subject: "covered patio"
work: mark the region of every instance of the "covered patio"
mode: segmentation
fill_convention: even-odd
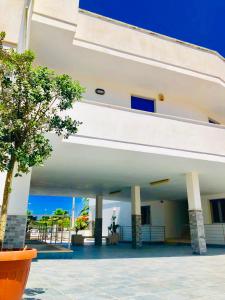
[[[187,224],[188,216],[188,210],[191,211],[192,225],[192,240],[195,253],[205,253],[205,245],[201,236],[204,223],[201,215],[202,207],[200,195],[222,193],[224,189],[222,177],[225,177],[224,164],[220,162],[207,160],[209,157],[199,157],[195,155],[180,152],[172,153],[155,153],[155,149],[143,148],[136,152],[135,146],[131,150],[127,144],[121,148],[119,143],[115,142],[102,141],[102,145],[97,145],[95,139],[78,136],[74,136],[65,141],[51,135],[51,140],[55,150],[52,157],[44,167],[34,169],[32,173],[30,193],[35,194],[56,195],[79,196],[84,196],[96,198],[95,230],[95,243],[101,246],[103,200],[117,200],[131,203],[131,224],[125,228],[124,232],[130,231],[128,240],[137,248],[141,246],[141,204],[151,200],[157,200],[161,206],[165,206],[164,211],[174,211],[174,204],[180,201],[185,204],[182,209],[182,216],[185,209],[184,224]],[[176,226],[176,218],[181,213],[177,210],[176,214],[172,213],[168,218],[168,222],[175,223],[171,225]],[[155,230],[161,231],[161,237],[168,227],[162,228],[156,224],[152,224]],[[151,185],[151,182],[156,182],[166,178],[166,184]],[[165,237],[159,241],[165,241]],[[149,229],[146,234],[149,235]]]
[[[204,224],[209,224],[210,216],[209,207],[205,205],[204,199],[205,195],[224,193],[224,185],[225,171],[223,158],[207,154],[201,155],[196,153],[177,150],[170,150],[161,148],[142,146],[114,141],[98,140],[94,138],[76,135],[64,140],[54,135],[49,135],[54,150],[53,154],[43,167],[33,168],[31,177],[16,178],[8,214],[14,216],[18,214],[25,217],[21,223],[21,233],[23,232],[26,219],[27,202],[25,200],[29,192],[34,195],[82,196],[96,198],[95,231],[95,242],[100,245],[102,234],[102,208],[103,200],[116,200],[131,203],[130,221],[132,242],[134,249],[142,246],[141,205],[149,201],[158,201],[160,207],[165,206],[163,213],[170,212],[167,224],[173,224],[175,228],[179,210],[174,215],[174,203],[186,203],[186,217],[190,219],[192,245],[194,253],[202,254],[206,252],[206,248],[204,236]],[[150,225],[157,226],[158,216],[153,213],[156,223]],[[167,183],[154,185],[150,183],[164,181]],[[20,244],[25,236],[21,234]],[[15,232],[15,242],[19,234]],[[222,232],[223,243],[225,237]],[[166,231],[169,226],[165,226]]]

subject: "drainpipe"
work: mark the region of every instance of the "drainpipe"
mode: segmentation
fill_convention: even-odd
[[[18,42],[17,50],[20,54],[21,53],[29,48],[30,32],[30,27],[31,19],[33,8],[33,0],[26,0],[25,3],[24,7],[24,11],[22,21],[21,27],[20,38]]]

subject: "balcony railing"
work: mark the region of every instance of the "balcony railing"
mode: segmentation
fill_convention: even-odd
[[[165,227],[163,226],[141,225],[142,242],[164,242],[165,240]],[[120,229],[120,240],[124,242],[128,242],[132,241],[132,227],[130,226],[121,226]]]
[[[193,153],[220,156],[225,158],[225,127],[221,125],[211,124],[205,122],[177,117],[133,110],[127,108],[98,103],[90,101],[85,101],[76,104],[76,109],[70,112],[73,117],[83,122],[79,130],[77,137],[84,138],[88,138],[94,140],[101,140],[101,142],[119,143],[124,146],[129,144],[135,147],[139,146],[144,147],[160,148],[163,151],[179,151],[183,156],[185,152]]]
[[[221,245],[225,245],[225,224],[206,224],[205,226],[205,230],[206,240],[207,244]]]

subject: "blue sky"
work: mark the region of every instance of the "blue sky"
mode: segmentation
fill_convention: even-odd
[[[186,1],[178,0],[141,0],[137,1],[131,0],[80,0],[80,7],[127,23],[147,29],[176,38],[188,42],[192,43],[215,50],[225,57],[225,0],[190,0]]]
[[[34,215],[51,214],[52,214],[52,212],[58,208],[61,208],[68,211],[71,215],[72,205],[72,198],[68,197],[56,196],[38,196],[30,195],[29,198],[28,204],[28,208]],[[82,198],[76,198],[75,201],[75,214],[77,217],[82,207]]]

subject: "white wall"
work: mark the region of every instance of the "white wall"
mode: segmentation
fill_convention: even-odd
[[[204,222],[204,224],[212,224],[212,219],[211,214],[210,203],[209,198],[211,197],[203,196],[201,197],[202,207]],[[212,197],[211,199],[213,199]]]
[[[19,40],[21,32],[21,28],[24,11],[25,4],[26,0],[1,0],[0,3],[0,25],[1,31],[5,31],[6,33],[6,37],[5,41],[16,46],[19,42]]]
[[[149,205],[151,206],[151,225],[156,226],[165,226],[165,214],[164,205],[164,201],[145,201],[147,202],[142,202],[142,206]]]
[[[188,206],[187,201],[169,201],[165,200],[163,201],[154,200],[142,202],[142,206],[145,205],[151,205],[151,226],[165,226],[165,233],[166,239],[175,238],[179,238],[185,229],[185,225],[189,224],[188,213]],[[111,223],[111,219],[114,207],[116,209],[117,223],[121,226],[131,226],[131,202],[104,200],[103,203],[103,234],[105,237],[108,233],[108,227]],[[207,243],[222,244],[225,242],[224,238],[219,236],[220,232],[217,230],[222,230],[224,225],[217,225],[217,227],[206,227],[207,239]],[[211,217],[209,207],[209,199],[225,198],[225,194],[219,194],[211,196],[202,196],[202,206],[205,224],[211,224]],[[90,203],[91,219],[94,220],[95,216],[95,199],[90,199]],[[131,231],[128,227],[128,237],[131,233]]]
[[[150,89],[147,90],[138,86],[123,84],[120,85],[118,82],[113,82],[110,77],[109,80],[102,78],[102,80],[93,77],[91,78],[83,77],[78,73],[76,77],[86,89],[86,93],[83,97],[89,101],[93,101],[130,108],[131,106],[131,95],[137,95],[141,97],[152,99],[156,99],[156,112],[160,114],[170,115],[175,116],[197,120],[208,122],[208,118],[212,115],[204,109],[195,105],[191,104],[184,99],[180,98],[169,98],[166,96],[164,101],[157,100],[158,96],[158,92]],[[105,95],[98,95],[94,92],[96,88],[103,88],[105,91]]]
[[[30,188],[30,184],[31,172],[27,174],[25,174],[24,173],[22,177],[13,177],[13,180],[11,192],[9,197],[8,214],[11,215],[26,215],[27,211],[29,192]],[[5,175],[4,173],[0,173],[0,207],[2,204],[3,196],[5,180]]]
[[[15,177],[13,178],[12,189],[9,200],[8,213],[10,215],[25,215],[27,214],[28,200],[30,188],[30,186],[31,172],[27,174],[25,174],[24,173],[22,177]]]
[[[151,225],[154,226],[165,226],[165,232],[166,238],[173,238],[180,237],[181,234],[183,229],[184,229],[184,225],[188,223],[188,216],[187,201],[174,201],[176,200],[170,201],[165,200],[163,201],[148,201],[141,204],[144,205],[150,205],[151,207]]]
[[[184,225],[188,223],[188,218],[187,201],[148,201],[140,203],[142,206],[147,205],[151,205],[151,226],[165,226],[166,232],[166,238],[180,237],[181,232],[184,228]],[[111,222],[112,213],[114,208],[116,209],[117,223],[121,226],[131,226],[131,203],[129,202],[105,200],[103,200],[103,235],[107,235],[108,231],[107,229]],[[90,204],[91,217],[93,221],[95,217],[95,199],[90,199]]]
[[[130,202],[115,201],[107,200],[103,200],[103,236],[107,236],[108,234],[108,225],[109,227],[111,223],[111,219],[113,212],[114,208],[115,209],[117,218],[115,222],[121,226],[131,226],[131,206]],[[95,199],[89,199],[89,203],[91,215],[91,219],[94,220],[95,218]]]
[[[50,18],[56,21],[56,20],[70,24],[77,24],[77,20],[78,10],[79,0],[66,0],[68,1],[62,0],[53,1],[51,0],[39,0],[34,2],[34,10],[33,8],[34,13]],[[57,26],[56,23],[55,21],[55,26]]]

